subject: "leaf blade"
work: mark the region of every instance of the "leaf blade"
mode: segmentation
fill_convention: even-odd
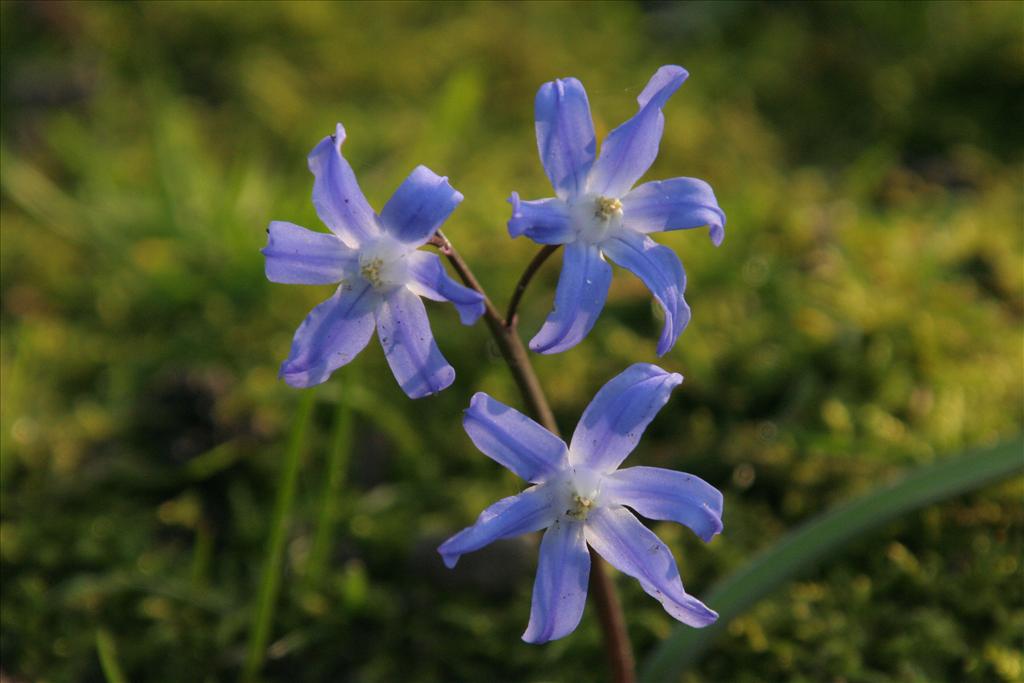
[[[865,532],[926,505],[949,499],[1024,472],[1024,439],[1019,438],[988,448],[975,450],[916,469],[899,481],[847,502],[811,520],[783,537],[742,568],[715,586],[706,597],[705,602],[719,613],[719,620],[712,626],[699,630],[680,626],[647,657],[641,678],[644,683],[670,680],[695,662],[730,621],[787,581],[813,566],[824,556]]]

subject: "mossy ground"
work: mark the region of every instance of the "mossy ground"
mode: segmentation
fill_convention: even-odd
[[[724,245],[716,250],[702,230],[660,236],[684,259],[694,320],[662,365],[687,376],[631,461],[692,471],[724,490],[726,532],[706,547],[680,526],[656,525],[677,556],[687,587],[697,595],[798,523],[915,465],[1016,434],[1022,429],[1022,179],[1024,67],[1021,8],[1014,3],[626,4],[6,3],[0,5],[2,24],[2,467],[0,668],[18,681],[98,681],[96,631],[107,630],[130,680],[235,680],[243,660],[286,434],[298,397],[275,376],[297,324],[330,289],[269,285],[258,251],[271,218],[317,227],[304,155],[339,120],[348,128],[347,154],[371,203],[379,207],[416,163],[446,174],[467,199],[445,228],[496,299],[504,301],[535,246],[506,238],[507,195],[549,196],[533,137],[532,96],[543,81],[574,74],[587,85],[599,138],[633,112],[635,96],[659,64],[682,63],[692,75],[668,106],[660,157],[647,177],[696,176],[711,182],[729,218]],[[452,308],[433,305],[431,325],[459,376],[450,391],[413,404],[395,386],[376,344],[319,390],[312,439],[301,473],[266,681],[577,681],[598,679],[603,663],[598,629],[590,610],[573,636],[541,648],[524,644],[536,540],[501,543],[446,571],[433,548],[518,483],[473,449],[460,427],[460,412],[478,389],[517,405],[516,390],[481,326],[462,328]],[[1019,480],[919,512],[863,539],[742,617],[683,681],[1024,681],[1023,487]],[[598,387],[631,362],[652,361],[659,320],[641,283],[618,271],[606,311],[585,343],[565,354],[534,359],[565,431]],[[330,434],[339,399],[356,414],[347,476],[324,572],[310,571]],[[632,581],[620,580],[631,633],[641,657],[673,624]],[[552,299],[557,256],[532,287],[521,316],[525,333],[536,331]]]

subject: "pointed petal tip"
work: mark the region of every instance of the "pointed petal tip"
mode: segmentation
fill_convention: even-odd
[[[677,373],[669,373],[665,380],[665,384],[669,389],[670,391],[674,389],[682,384],[684,380],[683,376]]]
[[[670,334],[666,337],[662,337],[659,341],[656,348],[656,355],[660,358],[664,357],[667,353],[673,349],[678,339],[679,335],[673,335]],[[680,336],[682,332],[680,329]]]
[[[695,623],[691,624],[694,628],[701,628],[712,625],[714,623],[718,620],[719,616],[717,612],[700,603],[700,604],[703,609],[699,615],[695,613],[694,618]]]
[[[403,386],[402,389],[410,399],[414,399],[426,398],[437,394],[449,387],[454,382],[455,376],[455,372],[453,367],[449,365],[445,369],[439,370],[437,375],[431,379],[431,383],[409,389]]]
[[[724,226],[720,224],[709,225],[709,235],[713,245],[717,247],[721,245],[724,240],[725,235],[724,230]]]
[[[334,131],[323,139],[310,153],[307,158],[309,163],[313,164],[315,159],[323,144],[329,139],[336,152],[340,154],[342,145],[347,137],[347,132],[341,122],[336,122]]]
[[[454,203],[457,204],[461,203],[464,199],[464,195],[453,187],[448,176],[441,176],[425,165],[420,164],[414,169],[413,173],[427,173],[435,177],[439,185],[444,185],[451,190],[453,194],[452,197]]]
[[[660,71],[664,71],[666,75],[669,75],[673,77],[677,77],[688,78],[689,74],[688,70],[681,66],[677,65],[673,65],[664,65],[658,69]]]
[[[278,377],[291,387],[297,389],[303,389],[318,385],[326,381],[330,376],[324,377],[318,381],[316,378],[311,376],[306,369],[288,369],[287,362],[282,364],[278,374]]]
[[[337,122],[336,125],[335,132],[333,136],[336,147],[340,150],[342,144],[346,138],[347,134],[345,128],[341,122]]]
[[[545,637],[540,634],[531,633],[529,626],[526,631],[522,634],[521,639],[528,644],[537,645],[541,645],[556,639],[553,637]]]
[[[476,414],[485,410],[485,404],[491,397],[484,392],[477,392],[471,397],[469,406],[463,412],[463,416],[462,420],[464,427],[470,421],[476,419]]]
[[[661,107],[674,92],[687,80],[689,73],[685,68],[677,65],[664,65],[657,70],[643,90],[637,98],[638,103],[641,108],[645,107],[656,96],[659,100],[656,106]]]
[[[627,372],[640,371],[642,370],[650,373],[655,376],[661,375],[672,387],[680,385],[684,380],[684,377],[678,373],[668,371],[652,363],[638,362],[633,364],[619,375],[627,374]]]
[[[445,548],[448,544],[447,541],[437,548],[438,553],[440,554],[443,562],[448,569],[453,569],[462,555],[458,553],[451,553],[446,551]]]
[[[507,200],[511,205],[511,215],[507,223],[507,229],[511,238],[515,238],[522,235],[528,229],[528,224],[522,220],[521,209],[521,202],[519,194],[513,191]]]
[[[472,311],[466,311],[465,306],[460,313],[460,322],[466,326],[472,326],[482,317],[486,310],[482,294],[473,306]]]
[[[563,340],[546,341],[537,339],[542,335],[539,332],[528,344],[529,349],[536,353],[544,355],[551,355],[559,353],[568,349],[575,345],[575,343],[566,344]]]
[[[709,529],[707,533],[699,534],[697,535],[706,543],[710,542],[716,536],[720,534],[723,530],[724,526],[719,518],[717,525]]]

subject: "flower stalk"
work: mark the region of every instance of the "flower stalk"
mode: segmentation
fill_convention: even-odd
[[[451,264],[465,285],[483,296],[485,307],[483,317],[519,389],[530,415],[553,434],[560,434],[555,418],[517,330],[516,309],[529,281],[540,266],[558,247],[545,246],[531,262],[520,279],[509,306],[507,319],[502,317],[465,261],[440,229],[428,243],[438,248]],[[591,562],[590,591],[601,627],[613,683],[634,683],[636,679],[634,657],[617,591],[604,565],[604,561],[593,549],[589,548]]]

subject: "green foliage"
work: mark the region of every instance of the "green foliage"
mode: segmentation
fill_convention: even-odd
[[[693,75],[668,106],[661,155],[648,177],[695,176],[711,181],[729,218],[726,243],[716,250],[699,230],[664,237],[684,257],[695,320],[661,364],[688,377],[632,459],[699,474],[726,493],[726,532],[706,547],[680,526],[656,525],[678,557],[688,589],[698,595],[802,522],[914,465],[1018,434],[1022,428],[1022,136],[1024,65],[1019,7],[1009,3],[682,4],[440,3],[0,3],[0,271],[0,494],[0,656],[4,673],[26,680],[99,681],[117,669],[129,680],[232,680],[243,669],[297,395],[275,378],[297,324],[330,290],[267,284],[258,251],[271,218],[316,227],[304,155],[340,119],[350,132],[346,150],[369,200],[378,207],[416,163],[444,173],[468,198],[445,228],[494,297],[503,303],[534,247],[505,233],[510,189],[535,198],[551,193],[535,154],[531,99],[540,82],[573,74],[586,83],[600,136],[631,113],[635,96],[658,64],[682,63]],[[440,345],[459,373],[454,387],[436,397],[411,403],[394,384],[375,345],[319,390],[284,541],[282,578],[263,675],[267,681],[593,680],[603,655],[591,610],[574,636],[542,648],[523,644],[535,556],[533,540],[501,543],[445,570],[433,548],[517,482],[471,448],[458,416],[477,389],[516,404],[516,389],[481,326],[462,328],[452,309],[430,308]],[[1021,484],[1019,480],[915,513],[874,533],[738,619],[685,680],[1013,681],[1024,678]],[[564,430],[570,428],[596,389],[630,362],[654,359],[657,313],[640,283],[620,277],[592,336],[569,354],[534,358]],[[674,622],[632,582],[621,582],[630,630],[641,655],[669,634]],[[531,334],[549,308],[558,265],[550,262],[532,287],[520,316]],[[338,474],[335,419],[351,410],[351,446],[344,476]]]
[[[719,619],[714,625],[699,629],[676,626],[671,636],[661,643],[645,665],[643,675],[646,681],[660,681],[692,666],[710,645],[733,620],[792,580],[842,549],[860,536],[919,508],[1019,476],[1024,472],[1024,440],[1016,439],[989,449],[974,451],[920,467],[894,485],[881,487],[816,517],[778,541],[731,576],[717,583],[707,597],[719,613]]]

